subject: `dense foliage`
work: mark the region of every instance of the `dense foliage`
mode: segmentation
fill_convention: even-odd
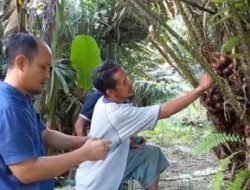
[[[36,106],[38,111],[44,115],[50,126],[70,133],[86,90],[77,88],[75,70],[71,67],[69,58],[71,43],[76,35],[83,34],[92,36],[96,41],[100,49],[102,59],[113,58],[124,67],[135,84],[135,100],[138,105],[146,105],[160,102],[175,96],[180,92],[186,89],[188,85],[197,86],[199,75],[203,69],[210,74],[215,82],[213,88],[202,98],[203,104],[207,109],[209,117],[214,125],[215,133],[221,133],[230,137],[239,136],[243,141],[231,141],[220,144],[215,150],[219,158],[225,158],[238,152],[237,158],[233,160],[235,164],[227,164],[229,168],[233,166],[232,177],[238,170],[242,171],[236,176],[244,176],[241,186],[248,180],[248,172],[244,169],[248,167],[250,159],[249,129],[250,123],[249,116],[249,97],[250,85],[248,81],[250,76],[250,2],[246,0],[213,0],[209,1],[203,0],[196,1],[192,0],[141,0],[128,0],[124,1],[104,0],[80,0],[76,1],[70,0],[53,1],[47,0],[11,0],[7,1],[0,1],[0,35],[2,40],[0,44],[1,68],[1,79],[4,74],[3,45],[8,36],[18,31],[30,31],[45,40],[51,46],[54,57],[54,61],[51,78],[43,94],[36,98]],[[230,62],[225,65],[225,56]],[[249,186],[247,181],[245,188]]]

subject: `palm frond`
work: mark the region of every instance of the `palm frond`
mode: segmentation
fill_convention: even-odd
[[[244,151],[240,151],[233,153],[227,157],[223,159],[220,160],[218,166],[218,172],[214,175],[213,180],[213,190],[221,190],[225,183],[224,182],[224,173],[227,168],[228,170],[228,166],[233,163],[233,158],[237,155],[243,152]]]
[[[228,185],[227,189],[230,190],[242,190],[246,181],[249,179],[250,175],[250,170],[248,169],[241,169],[243,170],[239,170],[237,174],[235,176],[234,180],[228,184]]]
[[[227,142],[236,143],[242,143],[243,141],[243,139],[239,136],[235,134],[217,133],[211,133],[203,142],[196,147],[196,152],[200,153],[205,152],[211,151],[214,148],[220,145],[222,145]]]

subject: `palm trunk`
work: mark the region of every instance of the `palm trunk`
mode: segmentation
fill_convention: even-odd
[[[55,27],[55,12],[57,0],[45,0],[45,5],[46,5],[44,9],[42,20],[42,25],[41,38],[50,46],[51,46],[53,34],[53,31]]]
[[[243,62],[242,60],[243,72],[244,72],[246,76],[250,76],[250,55],[249,57],[250,53],[249,39],[249,35],[247,35],[247,33],[243,28],[243,26],[241,20],[240,20],[238,15],[237,15],[233,18],[236,27],[236,31],[240,39],[240,42],[239,49],[242,54]]]

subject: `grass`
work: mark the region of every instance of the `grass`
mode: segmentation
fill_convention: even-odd
[[[139,134],[143,136],[149,141],[154,142],[161,143],[165,142],[166,143],[175,141],[177,143],[189,142],[196,143],[200,142],[205,137],[212,132],[212,126],[210,122],[208,122],[205,109],[201,107],[199,102],[196,102],[184,110],[176,114],[170,118],[158,121],[158,122],[154,130],[143,132]]]

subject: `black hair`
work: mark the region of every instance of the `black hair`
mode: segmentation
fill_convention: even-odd
[[[13,65],[13,61],[17,55],[22,54],[28,58],[30,60],[32,60],[35,56],[37,54],[38,48],[38,39],[33,35],[29,33],[22,33],[20,32],[11,37],[7,44],[6,49],[6,55],[8,68],[11,68]]]
[[[109,89],[115,89],[116,85],[116,82],[113,76],[121,67],[117,64],[116,64],[114,60],[108,59],[107,59],[93,72],[92,77],[93,84],[95,88],[104,94],[106,94],[106,90]]]

